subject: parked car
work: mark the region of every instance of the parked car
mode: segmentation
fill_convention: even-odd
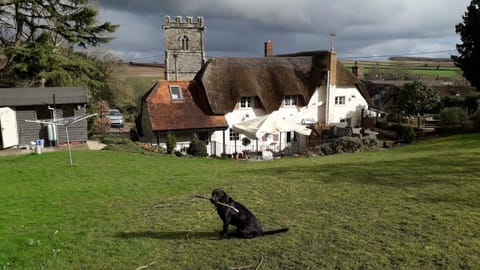
[[[111,109],[110,108],[109,113],[107,116],[111,121],[110,126],[113,127],[124,127],[125,123],[124,117],[118,109]]]

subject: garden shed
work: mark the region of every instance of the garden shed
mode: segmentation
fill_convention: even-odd
[[[54,119],[68,119],[84,115],[86,113],[87,97],[87,88],[83,87],[42,87],[38,88],[0,88],[0,149],[11,147],[27,145],[34,141],[43,139],[46,145],[49,145],[48,125],[29,122],[25,120],[44,120],[48,121]],[[69,127],[69,133],[70,141],[75,142],[86,142],[88,138],[87,120],[82,120]],[[67,142],[66,133],[62,126],[57,127],[57,143],[62,144]]]

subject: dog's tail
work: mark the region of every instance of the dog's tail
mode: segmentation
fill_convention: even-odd
[[[281,229],[268,231],[264,231],[262,235],[270,235],[279,233],[283,233],[288,231],[288,228],[283,228]]]

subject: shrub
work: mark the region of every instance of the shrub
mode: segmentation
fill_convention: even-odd
[[[475,113],[474,113],[472,117],[472,121],[474,125],[475,130],[480,131],[480,109]]]
[[[319,151],[321,155],[329,155],[343,153],[353,153],[374,148],[378,146],[378,139],[366,137],[361,139],[358,137],[351,137],[345,136],[337,139],[329,143],[323,144],[316,148],[315,152]]]
[[[362,140],[363,148],[366,149],[371,149],[377,147],[379,142],[378,141],[376,138],[368,137],[363,137]]]
[[[251,142],[251,140],[249,138],[245,137],[242,139],[242,145],[244,146],[248,146]]]
[[[100,138],[101,142],[107,145],[103,149],[103,150],[107,150],[119,152],[140,153],[147,153],[151,152],[144,148],[140,145],[131,141],[131,140],[117,136],[111,135],[105,135]]]
[[[359,137],[350,137],[344,136],[346,137],[341,137],[334,141],[334,148],[337,153],[349,153],[358,152],[362,150],[363,145]]]
[[[187,153],[193,156],[205,157],[209,154],[207,154],[207,150],[205,142],[199,140],[194,138],[190,143],[188,150],[187,148]]]
[[[401,128],[400,137],[405,143],[410,144],[415,142],[417,136],[415,130],[410,126],[406,127],[403,127]]]
[[[451,128],[463,126],[468,119],[468,114],[466,110],[460,107],[449,107],[441,110],[440,115],[440,119],[443,127]]]
[[[171,154],[175,152],[174,151],[176,147],[176,137],[172,134],[169,133],[167,136],[167,142],[166,140],[167,150],[167,154]]]
[[[98,114],[97,116],[92,118],[93,124],[92,128],[92,132],[95,134],[102,134],[104,135],[109,131],[110,127],[110,119],[105,116],[109,114],[109,106],[107,102],[105,101],[98,101],[94,106],[94,112]]]

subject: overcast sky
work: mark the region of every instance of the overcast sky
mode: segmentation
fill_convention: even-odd
[[[329,50],[331,46],[331,33],[336,32],[335,48],[341,58],[350,58],[357,59],[361,57],[408,54],[429,52],[450,51],[415,56],[430,57],[449,57],[454,51],[456,43],[460,42],[454,26],[462,21],[462,16],[471,0],[281,0],[99,0],[101,11],[101,19],[121,26],[114,34],[115,40],[104,46],[116,52],[118,57],[126,61],[141,62],[163,62],[164,54],[164,33],[162,27],[165,16],[194,16],[203,16],[206,28],[205,39],[206,52],[208,57],[231,56],[263,56],[263,45],[266,40],[273,40],[275,55],[302,51]]]

